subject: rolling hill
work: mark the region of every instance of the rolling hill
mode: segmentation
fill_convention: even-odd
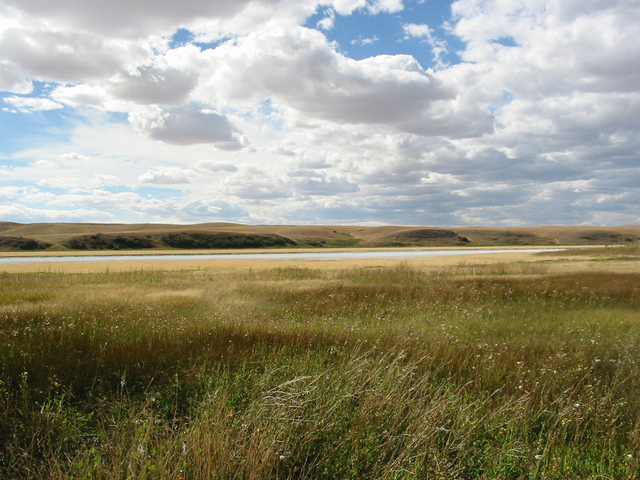
[[[356,226],[327,226],[249,225],[226,223],[206,223],[190,225],[154,224],[25,223],[0,222],[0,250],[119,250],[162,249],[204,249],[310,247],[404,247],[487,246],[612,245],[634,244],[640,241],[640,226],[600,227],[551,226],[518,228],[458,227],[452,228],[401,226],[364,227]]]

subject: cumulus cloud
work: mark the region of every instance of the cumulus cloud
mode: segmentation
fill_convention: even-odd
[[[58,157],[59,159],[64,161],[79,162],[91,162],[91,158],[90,156],[75,152],[66,152],[68,153],[59,154]]]
[[[328,9],[325,15],[322,19],[317,22],[317,26],[319,29],[327,31],[333,29],[335,22],[335,11],[332,9]]]
[[[69,210],[65,209],[63,210],[36,208],[29,207],[21,204],[12,204],[10,205],[0,205],[0,215],[5,221],[28,222],[108,222],[113,220],[113,215],[107,212],[99,210],[77,209]]]
[[[59,85],[51,92],[51,98],[57,102],[72,107],[94,107],[98,109],[108,109],[112,111],[120,111],[121,109],[113,105],[109,95],[104,88],[96,85],[78,84],[74,85]],[[109,108],[109,103],[112,103],[111,108]]]
[[[0,188],[0,201],[5,202],[13,201],[18,199],[29,193],[33,192],[33,188],[26,187],[10,186],[4,186]]]
[[[402,0],[186,0],[182,2],[132,0],[105,2],[24,0],[0,1],[0,88],[7,92],[4,111],[21,112],[14,119],[47,115],[38,112],[65,107],[65,114],[76,115],[74,127],[44,146],[5,155],[7,161],[15,162],[3,177],[68,191],[51,193],[46,202],[90,215],[96,209],[123,212],[136,203],[134,216],[186,222],[212,219],[293,222],[313,220],[326,223],[487,224],[637,222],[640,143],[637,122],[640,115],[640,6],[626,0],[512,0],[457,0],[452,3],[452,17],[445,26],[451,46],[443,41],[442,24],[403,23]],[[351,47],[327,40],[339,25],[337,17],[357,13],[364,22],[377,14],[394,21],[401,45],[431,49],[432,68],[425,68],[411,55],[378,55],[356,61],[343,53]],[[31,220],[41,197],[5,190],[0,199]],[[109,194],[108,187],[128,185],[153,191],[153,184],[176,193],[171,200]],[[352,45],[387,42],[383,31],[353,32]],[[444,64],[454,45],[461,45],[459,64]],[[316,30],[306,27],[308,18],[321,19]],[[49,130],[62,133],[62,125]]]
[[[58,164],[54,162],[46,160],[39,160],[35,162],[35,165],[40,168],[48,169],[52,169],[59,168]]]
[[[403,10],[403,0],[370,0],[367,4],[367,9],[372,13],[376,14],[382,12],[394,13]]]
[[[129,114],[129,120],[136,129],[154,139],[176,145],[187,145],[208,143],[224,150],[238,150],[246,145],[247,141],[227,117],[195,105],[186,105],[172,108],[153,107],[149,108],[140,108]]]
[[[426,135],[442,135],[460,137],[481,134],[492,130],[492,120],[481,104],[458,104],[455,90],[421,67],[413,57],[405,55],[382,55],[358,61],[347,58],[335,51],[320,32],[299,27],[294,29],[261,31],[219,48],[207,55],[212,65],[212,74],[201,92],[204,98],[211,91],[222,92],[226,98],[240,100],[274,98],[282,107],[291,109],[304,117],[342,123],[385,125],[398,130]]]
[[[128,61],[141,61],[149,55],[148,49],[137,45],[102,39],[86,33],[38,30],[26,26],[22,28],[12,28],[0,33],[0,58],[14,71],[20,71],[30,78],[46,81],[67,82],[77,82],[102,78],[122,71]]]
[[[11,105],[21,112],[27,112],[32,110],[39,111],[54,110],[63,108],[62,105],[48,98],[26,97],[17,97],[8,97],[4,98],[4,102]]]
[[[196,68],[200,50],[192,45],[171,50],[165,54],[153,57],[150,64],[140,65],[132,72],[120,75],[110,82],[109,89],[114,96],[140,104],[179,104],[186,101],[190,92],[196,87],[199,75]]]
[[[403,29],[406,39],[411,38],[417,38],[427,43],[431,46],[434,60],[436,61],[437,66],[441,68],[445,66],[442,61],[443,56],[448,52],[446,41],[438,38],[434,35],[434,31],[426,24],[417,24],[409,23],[403,25]]]
[[[85,179],[83,175],[73,172],[63,176],[54,176],[42,178],[35,183],[40,187],[48,187],[66,190],[72,192],[85,192],[93,190],[100,187],[104,187],[122,185],[119,177],[110,174],[96,173]],[[59,166],[52,162],[42,163],[46,161],[38,161],[36,166],[45,168],[50,170],[59,168]]]
[[[27,94],[32,92],[33,88],[32,83],[26,78],[24,73],[18,69],[18,67],[14,63],[0,61],[0,90],[2,90],[19,94]]]
[[[94,176],[93,185],[97,187],[108,186],[115,186],[121,184],[120,178],[115,175],[107,174],[95,174]]]
[[[152,67],[138,67],[135,75],[130,75],[110,88],[116,97],[134,101],[139,104],[178,104],[185,100],[188,94],[196,86],[197,75],[193,72],[187,72],[176,69],[159,70]]]
[[[243,10],[250,1],[240,0],[232,2],[222,1],[188,0],[178,3],[168,0],[160,0],[153,2],[141,0],[114,0],[108,3],[98,2],[88,2],[81,0],[69,0],[56,6],[45,0],[5,0],[5,4],[19,14],[42,20],[52,21],[66,29],[74,29],[101,33],[105,35],[114,35],[131,38],[143,37],[159,31],[170,31],[177,25],[190,23],[199,18],[212,17],[227,18]]]
[[[279,176],[274,172],[265,171],[256,166],[249,166],[239,171],[228,179],[225,184],[225,188],[226,192],[241,201],[245,201],[259,203],[288,198],[292,197],[291,185],[283,178]]]
[[[640,74],[634,66],[640,61],[640,49],[630,46],[639,44],[640,34],[636,26],[640,18],[640,6],[623,0],[589,2],[588,8],[575,2],[552,1],[544,3],[519,1],[511,2],[487,1],[479,4],[473,0],[459,0],[451,7],[457,19],[452,31],[468,44],[462,55],[467,61],[498,66],[489,78],[493,82],[501,84],[516,94],[533,95],[561,94],[569,90],[590,91],[636,91]]]
[[[191,171],[177,167],[163,167],[156,169],[151,169],[139,177],[139,181],[142,183],[155,184],[165,184],[165,185],[190,183],[189,177],[192,173]]]
[[[404,32],[407,38],[411,37],[424,38],[431,38],[432,31],[427,24],[416,24],[410,23],[408,24],[404,24],[403,27]]]
[[[94,188],[85,192],[67,193],[60,195],[47,194],[43,192],[30,194],[24,198],[24,204],[45,200],[49,207],[60,207],[69,210],[78,209],[78,207],[86,207],[86,209],[121,213],[126,212],[142,218],[148,218],[152,216],[156,218],[168,217],[175,212],[175,199],[162,200],[146,197],[134,192],[119,192],[115,193],[101,188]],[[113,219],[113,213],[109,216]]]
[[[238,221],[238,219],[245,219],[249,217],[248,213],[241,207],[231,204],[223,200],[193,200],[176,206],[176,215],[180,218],[186,221]]]
[[[358,185],[345,178],[321,175],[309,178],[297,179],[291,183],[296,192],[302,195],[312,195],[329,196],[357,192],[359,189]]]
[[[238,167],[232,163],[228,162],[212,160],[202,160],[195,163],[194,166],[197,170],[205,172],[220,172],[222,173],[227,172],[229,173],[238,171]]]
[[[38,22],[54,23],[64,30],[88,31],[107,37],[114,37],[134,40],[155,35],[171,35],[178,26],[212,35],[222,32],[245,33],[277,18],[279,22],[290,24],[299,23],[313,13],[320,2],[316,0],[236,0],[232,2],[225,0],[184,0],[178,3],[171,0],[159,0],[152,2],[141,0],[113,0],[108,3],[69,0],[55,6],[45,0],[4,0],[8,15],[17,18],[23,17]],[[396,12],[403,8],[401,0],[335,0],[322,4],[336,5],[336,10],[343,14],[349,13],[358,8],[364,7],[373,12]]]

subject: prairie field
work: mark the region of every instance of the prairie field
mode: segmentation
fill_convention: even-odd
[[[89,271],[0,271],[0,479],[623,479],[640,477],[640,253],[633,247],[582,251],[573,255],[529,255],[528,260],[432,262],[396,262],[379,265],[264,264],[259,269],[241,263],[220,268],[126,268]]]
[[[334,225],[248,225],[228,223],[206,223],[190,225],[150,224],[37,223],[24,224],[0,221],[0,252],[7,251],[53,252],[114,251],[211,248],[220,249],[243,248],[293,248],[424,247],[438,247],[579,245],[632,245],[640,242],[640,225],[605,227],[552,226],[528,227],[467,227],[445,228],[409,226],[385,226],[373,227]]]

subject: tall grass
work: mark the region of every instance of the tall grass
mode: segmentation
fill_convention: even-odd
[[[71,479],[181,479],[406,479],[413,478],[474,479],[637,478],[640,474],[639,294],[640,274],[593,272],[554,274],[541,267],[510,264],[495,266],[463,265],[433,272],[406,266],[329,271],[295,268],[229,272],[202,271],[192,272],[137,271],[71,275],[54,273],[0,274],[0,478]]]

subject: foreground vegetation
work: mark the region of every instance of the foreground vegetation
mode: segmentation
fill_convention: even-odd
[[[34,273],[0,274],[0,478],[276,479],[497,479],[638,478],[640,445],[640,317],[639,274],[589,270],[555,274],[545,262],[536,264],[462,265],[441,270],[421,270],[406,266],[325,271],[291,267],[260,271],[141,271],[82,274]]]

